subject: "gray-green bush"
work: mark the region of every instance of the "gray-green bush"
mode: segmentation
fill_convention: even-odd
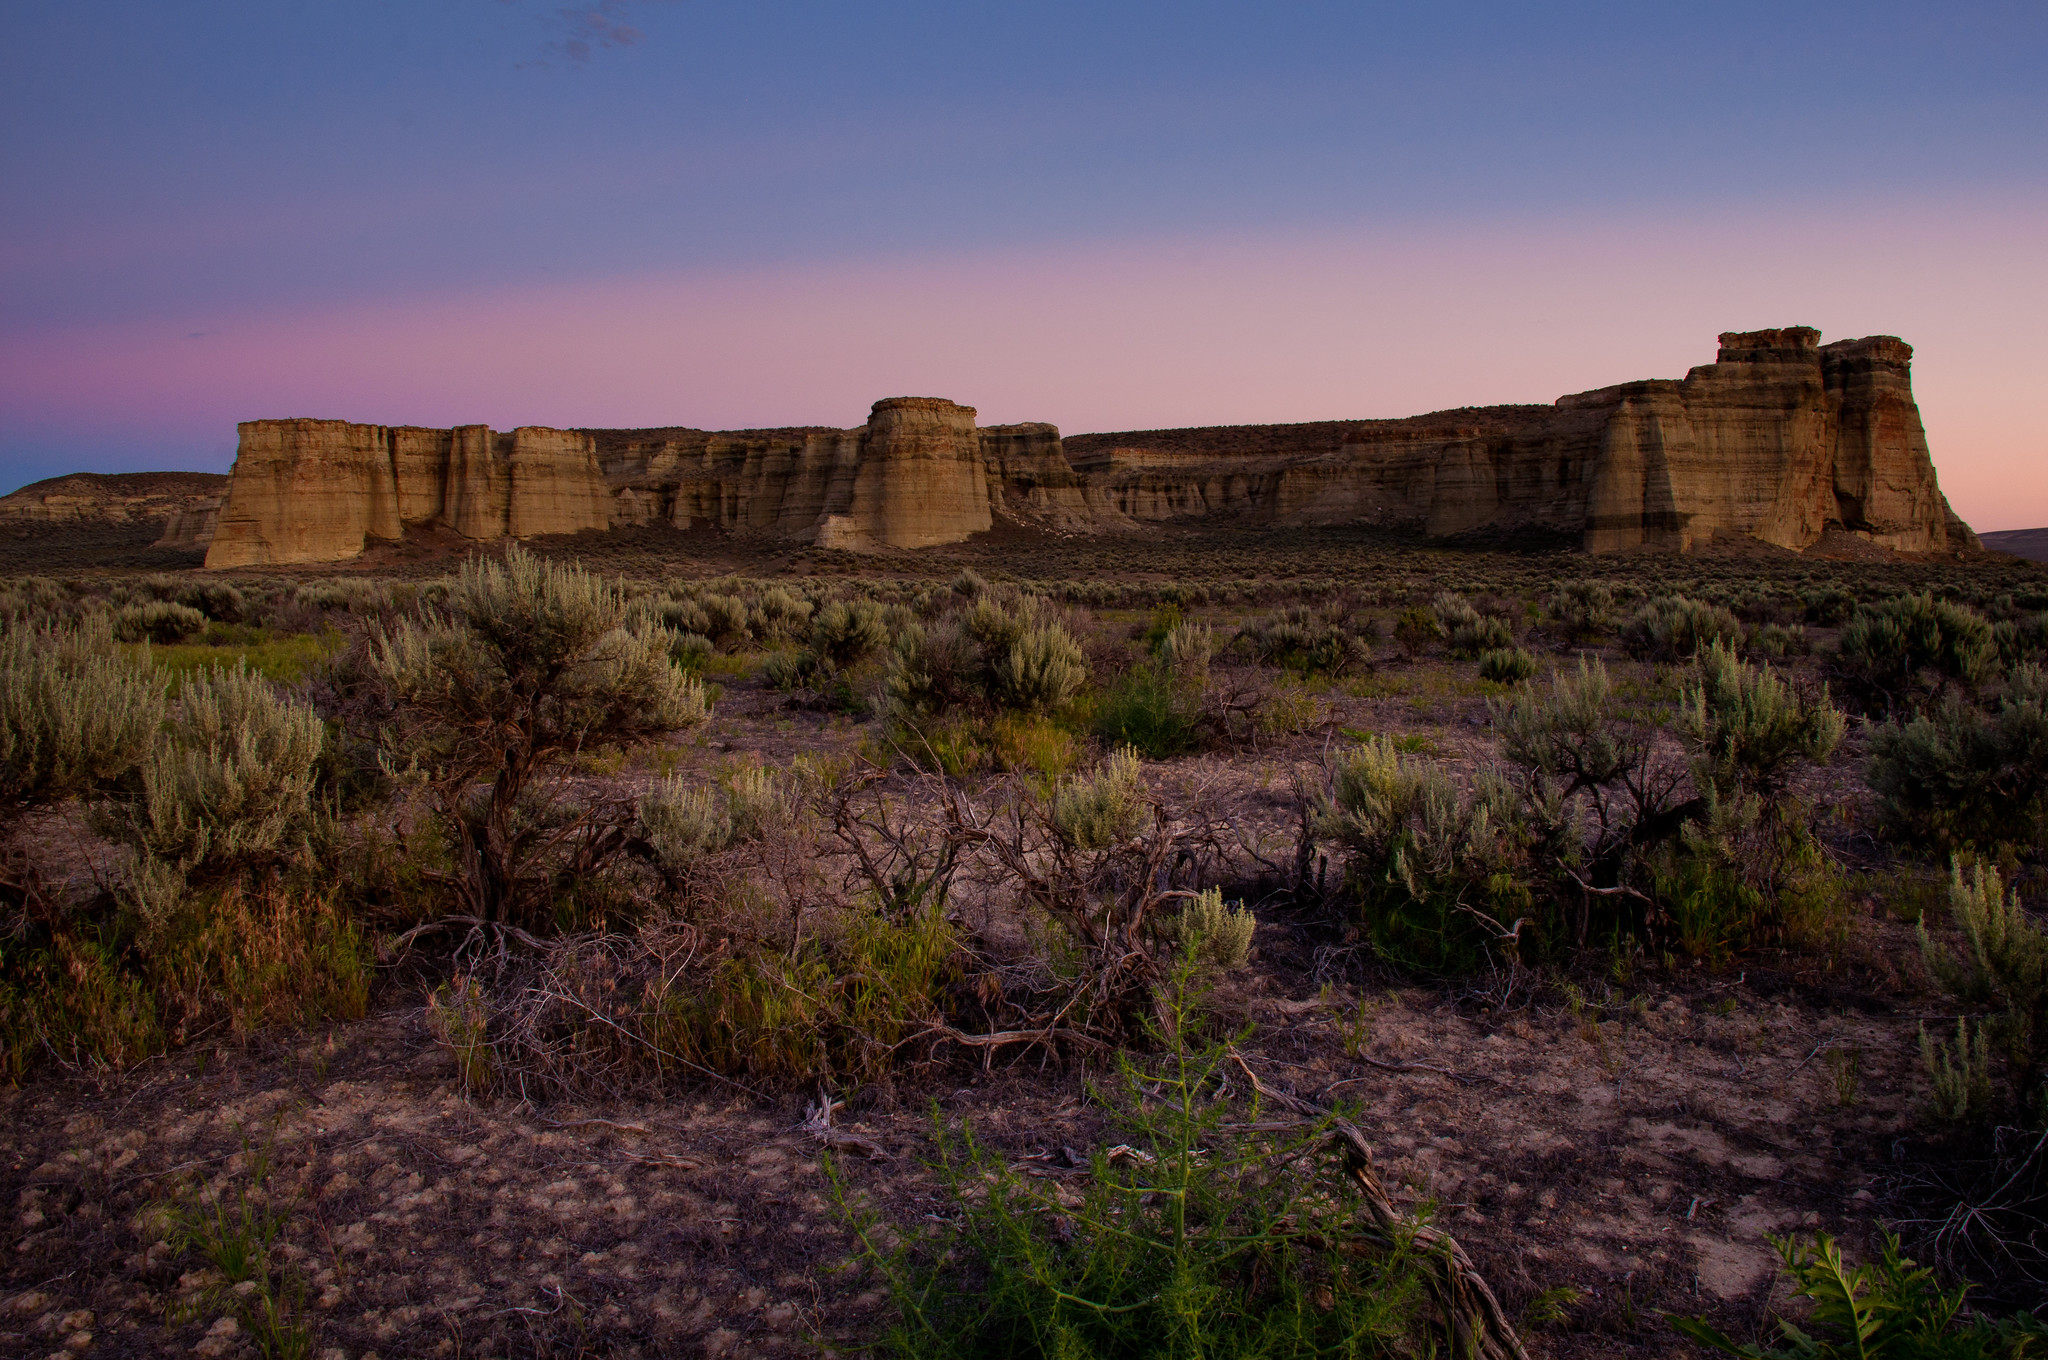
[[[1873,728],[1867,777],[1892,831],[1908,841],[1945,850],[1968,846],[1990,849],[2001,846],[2038,847],[2048,843],[2048,671],[2024,665],[2010,674],[1994,715],[1952,694],[1918,717]]]
[[[1835,670],[1849,691],[1875,713],[1919,712],[1955,688],[1973,689],[1990,678],[1998,663],[1998,648],[1991,624],[1972,609],[1920,593],[1859,606],[1838,639]]]
[[[41,626],[15,624],[0,632],[0,808],[13,825],[26,809],[111,790],[133,773],[150,751],[167,706],[165,687],[144,661],[141,665],[118,653],[103,619]]]
[[[649,631],[628,631],[620,591],[577,566],[544,561],[514,546],[501,563],[479,558],[465,565],[448,593],[445,611],[422,612],[374,635],[365,661],[380,701],[357,717],[390,773],[422,785],[438,813],[459,865],[454,886],[469,913],[482,921],[531,927],[552,925],[553,876],[567,864],[584,874],[621,845],[624,829],[614,820],[565,808],[546,776],[568,756],[582,751],[635,745],[704,722],[710,713],[702,685],[671,662],[665,644]]]
[[[313,797],[326,736],[323,722],[307,704],[285,697],[270,681],[240,666],[196,671],[185,678],[169,723],[153,743],[141,769],[141,793],[114,822],[113,830],[135,848],[139,860],[131,895],[148,929],[163,926],[188,885],[217,883],[265,866],[309,859],[319,814]]]
[[[1953,868],[1948,900],[1950,915],[1961,936],[1963,949],[1954,954],[1928,935],[1924,918],[1920,925],[1920,944],[1930,972],[1950,994],[1967,1002],[1995,1007],[1989,1031],[2006,1065],[2010,1086],[2021,1111],[2038,1115],[2048,1054],[2048,930],[2022,907],[2017,892],[2008,890],[1997,870],[1977,863],[1966,873],[1960,864]]]
[[[1632,657],[1661,660],[1689,660],[1705,648],[1720,642],[1731,647],[1740,642],[1743,632],[1741,623],[1728,608],[1680,596],[1657,596],[1646,602],[1622,629],[1622,642]]]

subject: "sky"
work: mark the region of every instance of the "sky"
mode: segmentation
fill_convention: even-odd
[[[1453,406],[1533,401],[1711,362],[1718,331],[1811,324],[1827,338],[1896,333],[1915,345],[1914,381],[1944,491],[1977,529],[2048,526],[2048,7],[2025,3],[1639,3],[885,4],[616,0],[75,0],[0,6],[0,490],[73,470],[228,469],[238,420],[308,415],[386,424],[853,426],[885,395],[941,395],[977,407],[984,423],[1049,419],[1065,432],[1406,415]]]

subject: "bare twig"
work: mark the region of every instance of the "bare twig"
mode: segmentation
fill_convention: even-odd
[[[821,1085],[817,1102],[806,1104],[806,1119],[798,1126],[813,1139],[827,1148],[855,1152],[874,1160],[892,1160],[892,1155],[877,1142],[864,1136],[834,1128],[832,1121],[833,1112],[844,1107],[844,1102],[833,1099],[829,1092]]]
[[[1406,1238],[1421,1248],[1419,1255],[1435,1278],[1454,1352],[1487,1360],[1528,1360],[1528,1355],[1499,1302],[1462,1247],[1448,1233],[1429,1225],[1417,1225],[1395,1208],[1380,1181],[1371,1149],[1356,1126],[1339,1115],[1265,1084],[1237,1049],[1231,1048],[1228,1054],[1261,1098],[1308,1118],[1329,1120],[1346,1159],[1347,1173],[1360,1191],[1376,1230],[1373,1236],[1388,1245]]]

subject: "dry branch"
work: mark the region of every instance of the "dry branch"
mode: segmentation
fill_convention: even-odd
[[[1419,1248],[1435,1281],[1455,1353],[1487,1360],[1528,1360],[1528,1354],[1493,1293],[1461,1245],[1449,1234],[1431,1226],[1417,1226],[1395,1208],[1380,1181],[1371,1149],[1356,1125],[1305,1100],[1266,1085],[1234,1047],[1229,1054],[1261,1098],[1305,1117],[1330,1119],[1346,1162],[1347,1173],[1360,1191],[1376,1227],[1376,1235],[1389,1245],[1407,1235]]]

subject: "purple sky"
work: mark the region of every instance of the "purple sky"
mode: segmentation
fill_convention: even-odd
[[[1402,415],[1458,404],[1529,401],[1711,361],[1717,331],[1805,323],[1833,338],[1894,332],[1916,345],[1915,381],[1944,487],[1960,513],[1982,530],[2048,524],[2048,80],[2048,13],[2038,5],[1726,5],[1659,16],[1642,6],[1176,6],[888,7],[605,2],[577,9],[513,0],[82,3],[8,15],[0,68],[0,489],[64,471],[228,466],[237,419],[308,414],[385,423],[855,425],[882,395],[939,394],[979,407],[984,421],[1048,419],[1068,430]]]

